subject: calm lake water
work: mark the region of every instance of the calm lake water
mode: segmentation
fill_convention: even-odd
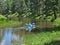
[[[23,30],[20,29],[20,27],[16,28],[10,28],[0,29],[0,45],[23,45],[24,44],[23,41],[23,32],[24,34]],[[23,28],[23,27],[22,26],[22,28]]]

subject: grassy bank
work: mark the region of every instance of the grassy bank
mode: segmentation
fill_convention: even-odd
[[[20,25],[20,22],[19,21],[15,21],[11,20],[9,21],[0,21],[0,28],[12,27],[15,27]]]
[[[43,32],[35,34],[33,33],[26,34],[24,38],[25,45],[44,45],[51,42],[55,40],[59,40],[60,42],[60,31],[55,31],[57,32],[53,31],[51,32]]]
[[[39,33],[35,33],[31,32],[32,33],[26,33],[24,36],[24,41],[25,45],[60,45],[60,18],[56,19],[55,22],[57,27],[53,29],[50,29],[53,31],[50,32],[49,30],[48,32],[44,31]]]

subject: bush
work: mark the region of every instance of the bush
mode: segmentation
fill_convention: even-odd
[[[16,13],[8,15],[8,18],[12,20],[18,20],[18,17],[16,16],[20,15],[16,12]]]
[[[0,14],[0,21],[3,21],[7,19],[6,17]]]

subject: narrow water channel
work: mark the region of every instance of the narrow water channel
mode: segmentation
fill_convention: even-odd
[[[21,31],[19,27],[17,28],[10,28],[0,29],[0,45],[23,45],[23,31]]]

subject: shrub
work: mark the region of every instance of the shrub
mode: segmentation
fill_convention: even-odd
[[[16,16],[20,15],[16,12],[16,13],[8,15],[8,18],[12,20],[18,20],[18,17]]]
[[[3,21],[7,19],[6,17],[0,14],[0,21]]]

